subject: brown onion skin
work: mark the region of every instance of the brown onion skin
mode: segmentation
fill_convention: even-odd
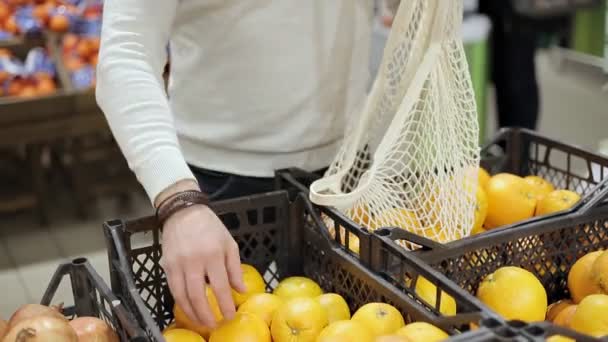
[[[22,306],[14,312],[10,319],[8,323],[10,329],[25,320],[41,316],[48,316],[53,317],[67,321],[67,320],[60,311],[60,307],[52,307],[36,304],[27,304]]]
[[[78,337],[78,342],[119,342],[119,338],[115,332],[105,321],[95,317],[79,317],[69,322],[70,326],[74,329]]]
[[[61,319],[49,316],[40,316],[22,321],[10,329],[7,335],[3,338],[2,342],[78,342],[78,338],[74,330],[65,319]]]
[[[0,341],[8,331],[8,322],[2,319],[0,319]]]

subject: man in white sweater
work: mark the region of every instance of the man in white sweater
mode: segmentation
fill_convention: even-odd
[[[355,112],[363,102],[368,84],[368,62],[373,2],[367,0],[106,0],[97,79],[97,99],[129,164],[157,209],[164,213],[162,242],[164,266],[172,293],[180,306],[189,317],[210,327],[216,326],[203,290],[206,276],[226,318],[232,317],[235,309],[229,288],[244,291],[238,247],[222,223],[197,194],[206,193],[213,200],[271,190],[274,169],[297,166],[314,172],[329,165],[342,138],[346,115]],[[167,43],[169,43],[171,65],[169,86],[166,93],[162,75],[167,61]]]

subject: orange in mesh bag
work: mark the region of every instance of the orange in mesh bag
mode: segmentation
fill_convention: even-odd
[[[446,242],[468,236],[473,226],[479,157],[477,112],[474,95],[460,34],[463,0],[411,0],[401,2],[385,50],[380,70],[360,115],[349,122],[342,147],[325,176],[311,185],[310,198],[315,204],[335,207],[359,223],[373,230],[383,227],[399,227],[439,242]],[[413,248],[412,244],[403,244],[407,248]]]

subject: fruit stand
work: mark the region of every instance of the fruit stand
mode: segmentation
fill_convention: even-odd
[[[0,147],[10,158],[0,158],[1,169],[14,170],[19,163],[30,172],[16,174],[8,172],[7,182],[25,185],[14,187],[3,187],[0,191],[0,210],[7,211],[36,208],[41,223],[48,222],[50,202],[49,194],[52,175],[59,175],[62,182],[69,183],[77,214],[84,217],[90,208],[84,205],[99,196],[110,193],[126,196],[136,183],[111,136],[104,117],[96,103],[94,93],[95,76],[94,71],[98,52],[102,9],[100,1],[39,1],[15,3],[0,2],[0,18],[5,24],[0,32],[0,81],[4,85],[0,91]],[[107,179],[116,179],[108,183]]]

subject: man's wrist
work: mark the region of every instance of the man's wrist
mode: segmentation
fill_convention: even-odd
[[[186,191],[200,191],[200,187],[196,181],[191,179],[185,179],[177,182],[170,186],[164,190],[155,198],[154,203],[154,207],[158,209],[160,204],[162,203],[170,197],[178,193]]]

